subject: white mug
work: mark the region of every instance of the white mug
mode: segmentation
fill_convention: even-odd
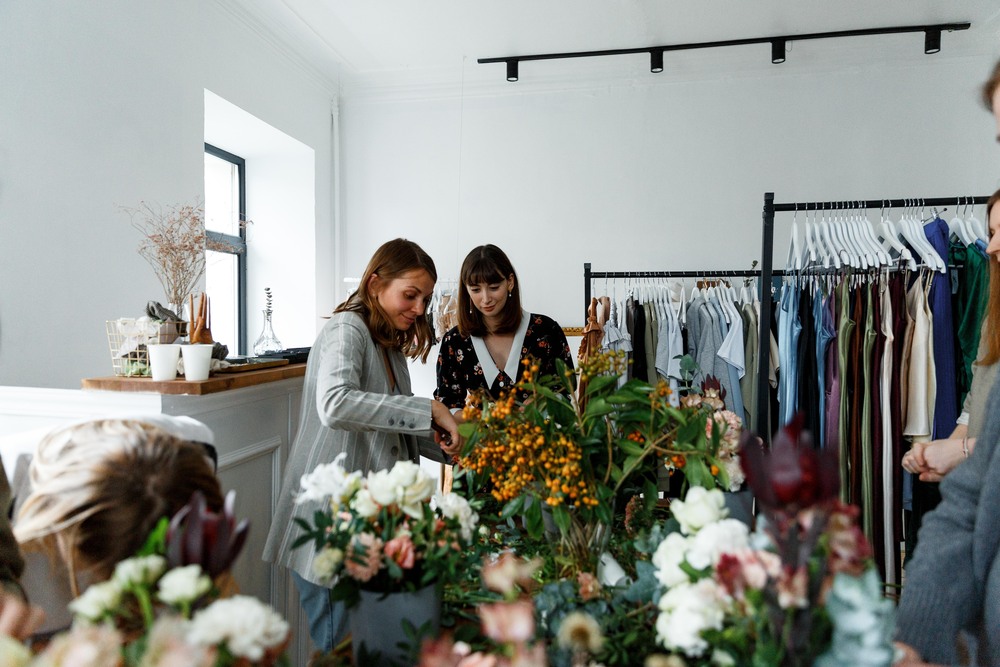
[[[184,362],[184,369],[185,379],[189,381],[202,381],[208,379],[210,368],[210,364],[213,345],[209,344],[190,344],[181,346],[181,351]]]
[[[177,368],[181,345],[175,344],[151,344],[147,346],[147,353],[152,379],[155,381],[169,381],[174,380],[177,376]]]

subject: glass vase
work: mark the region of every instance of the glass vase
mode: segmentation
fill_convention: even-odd
[[[284,349],[282,343],[275,335],[272,327],[271,312],[266,309],[262,311],[264,320],[263,324],[263,328],[260,335],[257,339],[253,346],[253,352],[255,356],[264,356],[278,352]]]

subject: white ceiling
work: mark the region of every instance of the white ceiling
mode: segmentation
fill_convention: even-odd
[[[924,56],[921,34],[864,37],[792,43],[786,64],[772,67],[767,45],[668,53],[665,74],[681,72],[689,76],[714,76],[740,66],[793,68],[808,62],[826,67],[878,61],[905,61],[928,57],[942,58],[1000,53],[1000,3],[996,0],[638,0],[240,0],[239,7],[268,28],[326,78],[346,89],[385,85],[504,80],[504,64],[476,65],[476,58],[558,52],[598,50],[878,27],[971,21],[971,30],[944,34],[941,54]],[[635,55],[609,58],[521,63],[521,83],[546,76],[617,70],[648,77],[648,56]]]

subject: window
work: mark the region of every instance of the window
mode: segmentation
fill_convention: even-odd
[[[205,220],[208,249],[206,253],[206,290],[211,300],[211,329],[215,340],[228,346],[231,354],[247,354],[247,264],[245,159],[206,143],[205,148]]]

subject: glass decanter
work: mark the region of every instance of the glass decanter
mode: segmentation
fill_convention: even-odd
[[[270,309],[263,309],[263,315],[264,319],[262,332],[253,345],[253,352],[255,356],[266,356],[280,351],[284,349],[282,343],[276,336],[272,327],[272,314]]]

